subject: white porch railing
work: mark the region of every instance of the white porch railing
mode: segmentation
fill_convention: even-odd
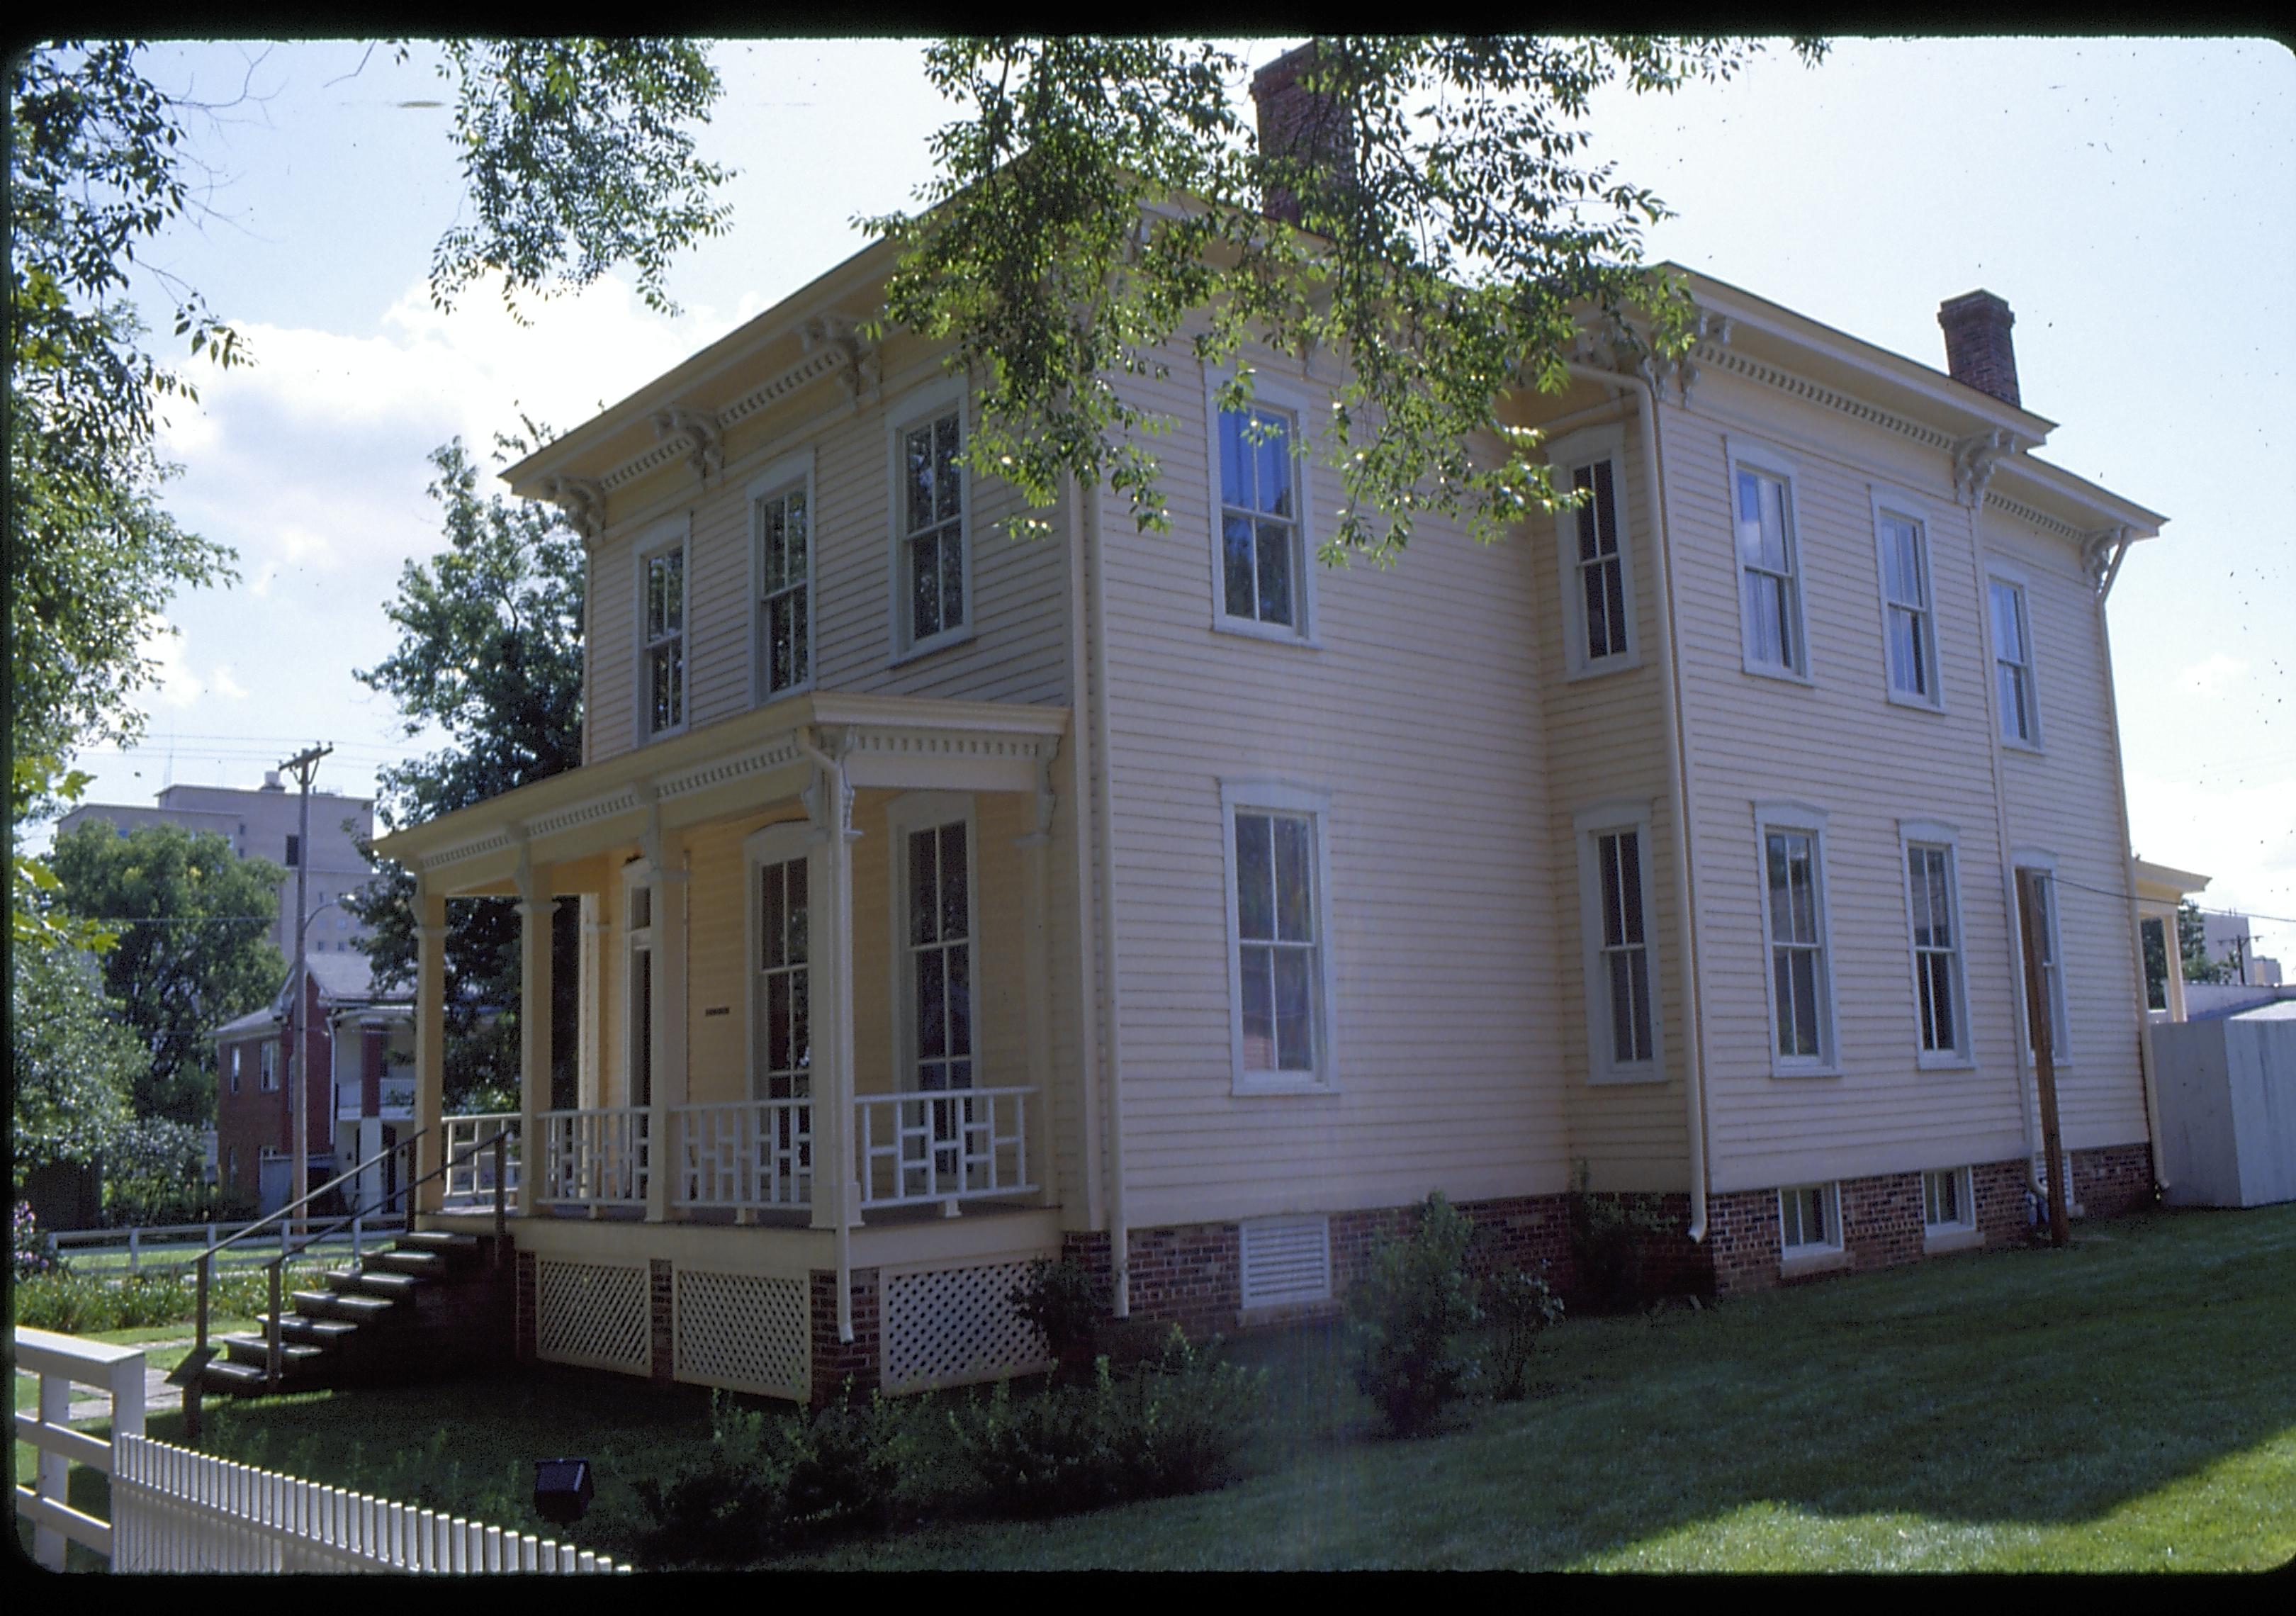
[[[983,1088],[860,1096],[854,1102],[862,1204],[867,1207],[1021,1194],[1036,1190],[1029,1171],[1027,1128],[1028,1088]]]
[[[14,1417],[15,1439],[36,1449],[36,1487],[15,1487],[15,1513],[35,1522],[35,1562],[53,1571],[64,1570],[67,1539],[109,1556],[113,1553],[111,1524],[73,1509],[66,1503],[69,1464],[77,1462],[114,1476],[115,1442],[140,1439],[145,1425],[145,1356],[143,1349],[119,1347],[17,1325],[12,1334],[17,1369],[38,1375],[37,1413],[19,1409]],[[111,1396],[112,1443],[73,1431],[68,1425],[74,1382],[103,1388]]]
[[[741,1209],[808,1206],[813,1178],[812,1101],[797,1098],[676,1107],[671,1113],[676,1147],[676,1172],[671,1200],[677,1208]]]
[[[444,1160],[451,1163],[445,1178],[443,1206],[448,1210],[480,1204],[491,1208],[495,1185],[495,1157],[492,1150],[478,1151],[466,1161],[455,1162],[458,1156],[503,1130],[510,1134],[504,1145],[504,1174],[513,1208],[520,1182],[520,1114],[512,1112],[455,1116],[443,1119]]]
[[[605,1207],[645,1207],[652,1166],[647,1110],[642,1106],[542,1112],[544,1157],[537,1196],[538,1202]]]

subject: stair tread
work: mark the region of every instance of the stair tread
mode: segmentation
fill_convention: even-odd
[[[397,1250],[472,1251],[476,1250],[480,1243],[477,1236],[454,1231],[430,1230],[414,1232],[398,1236],[392,1243]]]
[[[266,1378],[265,1370],[255,1366],[220,1359],[209,1363],[203,1367],[202,1374],[205,1378],[243,1384],[263,1382]]]

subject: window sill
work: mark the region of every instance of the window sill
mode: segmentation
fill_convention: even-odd
[[[1649,1070],[1592,1070],[1587,1079],[1589,1087],[1608,1087],[1661,1085],[1669,1080],[1668,1072],[1654,1067]]]
[[[753,710],[762,709],[797,697],[810,693],[816,688],[815,681],[809,678],[804,682],[768,693],[758,693],[752,702]]]
[[[1838,1064],[1784,1066],[1774,1062],[1770,1075],[1775,1079],[1826,1079],[1841,1078],[1843,1069]]]
[[[2023,753],[2038,757],[2046,756],[2045,748],[2037,742],[2004,736],[2001,742],[2004,751]]]
[[[1324,649],[1322,643],[1312,636],[1300,633],[1285,627],[1262,624],[1255,621],[1222,616],[1213,619],[1210,628],[1214,632],[1275,644],[1316,651]]]
[[[1850,1256],[1844,1248],[1829,1249],[1797,1249],[1794,1252],[1782,1255],[1780,1268],[1781,1278],[1789,1279],[1847,1268],[1850,1266]]]
[[[1971,1226],[1924,1228],[1923,1250],[1925,1255],[1938,1255],[1982,1248],[1985,1235],[1981,1229]]]
[[[1890,704],[1896,707],[1940,717],[1946,716],[1946,710],[1941,701],[1933,701],[1901,693],[1892,688],[1885,693]]]
[[[660,730],[642,733],[638,737],[637,745],[638,749],[664,741],[675,738],[686,733],[687,726],[684,723]]]
[[[1742,661],[1742,670],[1747,677],[1770,680],[1814,689],[1816,682],[1806,673],[1791,669],[1757,665]]]
[[[1337,1095],[1335,1084],[1324,1079],[1270,1074],[1247,1074],[1232,1079],[1232,1097],[1242,1098]]]
[[[971,642],[977,637],[977,628],[968,624],[960,629],[945,633],[915,644],[892,656],[886,665],[890,669]]]
[[[1976,1063],[1972,1057],[1957,1054],[1925,1054],[1917,1056],[1916,1069],[1923,1071],[1975,1071]]]
[[[1629,652],[1572,667],[1563,676],[1563,683],[1572,683],[1598,678],[1609,675],[1632,671],[1644,665],[1637,652]]]

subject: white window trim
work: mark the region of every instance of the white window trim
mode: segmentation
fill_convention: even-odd
[[[1636,611],[1633,534],[1627,482],[1628,467],[1624,423],[1613,422],[1577,431],[1546,446],[1547,463],[1559,485],[1568,488],[1576,470],[1606,460],[1611,463],[1627,649],[1596,660],[1587,657],[1584,603],[1579,583],[1577,511],[1557,512],[1554,521],[1567,682],[1604,676],[1641,667],[1643,642]]]
[[[1836,988],[1836,958],[1831,943],[1830,903],[1827,889],[1826,810],[1792,800],[1755,801],[1756,900],[1759,906],[1763,946],[1760,964],[1768,1013],[1768,1054],[1772,1075],[1778,1078],[1831,1077],[1841,1075]],[[1814,879],[1820,956],[1824,968],[1820,1037],[1821,1053],[1816,1057],[1790,1057],[1778,1054],[1779,1008],[1775,995],[1774,952],[1767,867],[1767,836],[1773,829],[1806,832],[1812,835],[1816,848]]]
[[[1652,806],[1648,800],[1627,800],[1595,804],[1574,816],[1579,871],[1581,962],[1587,1036],[1588,1080],[1591,1084],[1662,1082],[1666,1078],[1662,997],[1654,916],[1651,906]],[[1641,876],[1644,942],[1649,964],[1652,1056],[1647,1061],[1620,1062],[1610,1057],[1611,1007],[1605,974],[1600,971],[1602,915],[1597,839],[1601,834],[1632,829],[1639,838],[1638,872]]]
[[[693,573],[690,521],[684,515],[656,525],[636,547],[632,625],[634,658],[634,722],[638,747],[684,733],[692,722],[693,658]],[[675,551],[681,555],[679,723],[657,730],[651,727],[651,692],[647,634],[647,574],[650,562]]]
[[[1299,626],[1292,628],[1230,616],[1226,611],[1221,510],[1218,390],[1240,367],[1206,367],[1204,374],[1205,426],[1208,457],[1208,559],[1211,587],[1210,629],[1271,643],[1319,650],[1315,580],[1316,548],[1309,461],[1316,407],[1310,392],[1258,366],[1242,366],[1252,376],[1254,406],[1292,414],[1294,435],[1292,459],[1297,509],[1293,592]]]
[[[1803,685],[1815,685],[1807,626],[1808,571],[1805,565],[1797,493],[1800,474],[1799,459],[1775,445],[1731,434],[1725,437],[1726,467],[1726,502],[1732,584],[1741,623],[1742,670],[1750,676]],[[1737,550],[1737,476],[1742,466],[1783,480],[1793,602],[1793,621],[1791,627],[1800,655],[1796,665],[1784,669],[1754,662],[1748,652],[1750,625],[1745,616],[1744,563]]]
[[[276,1092],[280,1086],[279,1064],[279,1041],[275,1038],[267,1038],[260,1046],[258,1080],[260,1092]]]
[[[975,488],[969,469],[961,461],[970,446],[968,378],[961,373],[939,377],[907,392],[887,413],[886,447],[890,591],[889,619],[890,654],[888,666],[897,666],[975,639],[980,613],[975,591]],[[953,405],[957,414],[960,495],[959,537],[961,581],[964,597],[964,622],[920,640],[910,639],[911,609],[907,576],[902,442],[904,432],[948,412]]]
[[[1986,675],[1995,707],[1994,729],[1998,742],[2005,750],[2037,754],[2045,753],[2046,733],[2038,701],[2038,659],[2031,608],[2033,593],[2030,573],[2012,563],[1988,554],[1985,559],[1985,631],[1988,657]],[[2000,650],[1992,603],[1992,588],[1996,582],[2013,587],[2018,593],[2026,640],[2026,671],[2032,734],[2030,738],[2014,737],[2005,731],[2006,711],[1999,707],[1997,692]]]
[[[815,491],[815,449],[809,446],[777,459],[747,484],[744,501],[750,521],[748,623],[751,667],[751,705],[759,706],[812,690],[819,675],[817,503]],[[807,677],[781,691],[767,691],[767,658],[758,616],[763,592],[763,536],[758,525],[758,505],[765,499],[801,488],[805,497],[807,529]]]
[[[1331,923],[1330,831],[1331,794],[1323,789],[1273,781],[1223,778],[1220,786],[1225,913],[1226,917],[1226,975],[1228,988],[1232,1094],[1238,1095],[1336,1093],[1339,1070],[1334,1012],[1336,975]],[[1318,954],[1314,1034],[1316,1051],[1315,1070],[1307,1074],[1247,1070],[1244,1063],[1234,819],[1238,810],[1304,814],[1313,821],[1315,854],[1313,901]]]
[[[2016,872],[2028,869],[2046,873],[2051,878],[2049,915],[2051,953],[2057,964],[2051,1010],[2054,1038],[2053,1067],[2061,1070],[2073,1065],[2073,1053],[2070,1047],[2067,962],[2062,941],[2062,885],[2057,878],[2058,857],[2051,850],[2031,848],[2013,848],[2005,890],[2014,966],[2014,997],[2018,1045],[2029,1069],[2035,1063],[2038,1054],[2031,1042],[2025,986],[2023,925],[2018,901]]]
[[[769,824],[750,834],[743,841],[745,907],[742,965],[745,1017],[744,1091],[751,1100],[766,1099],[760,1080],[761,1029],[758,989],[761,898],[759,885],[763,868],[801,859],[806,860],[808,909],[822,883],[815,828],[808,819]],[[808,964],[808,1026],[812,1024],[811,994],[818,966],[809,955],[816,931],[809,923]]]
[[[1959,886],[1960,844],[1958,828],[1942,822],[1903,819],[1898,824],[1899,871],[1905,898],[1910,968],[1913,972],[1915,1046],[1917,1070],[1966,1069],[1975,1065],[1973,1035],[1966,983],[1968,943],[1966,913]],[[1921,1048],[1919,956],[1914,943],[1910,850],[1915,845],[1940,846],[1947,849],[1948,882],[1955,938],[1953,986],[1956,1000],[1957,1047],[1952,1052],[1930,1052]]]
[[[1940,1237],[1974,1231],[1977,1226],[1973,1196],[1973,1176],[1970,1168],[1965,1166],[1925,1170],[1922,1175],[1925,1242],[1934,1243]],[[1957,1220],[1948,1222],[1931,1222],[1929,1218],[1929,1195],[1926,1179],[1932,1176],[1948,1177],[1956,1182],[1956,1197],[1962,1214]]]
[[[1884,696],[1891,704],[1914,710],[1943,714],[1947,710],[1938,641],[1938,598],[1931,532],[1933,525],[1927,503],[1891,485],[1874,483],[1868,485],[1874,521],[1877,580],[1877,601],[1882,629],[1882,659]],[[1890,626],[1889,564],[1882,521],[1886,514],[1913,523],[1920,536],[1921,562],[1927,596],[1924,605],[1928,661],[1932,688],[1928,699],[1901,693],[1896,688],[1890,668]]]
[[[653,964],[654,917],[650,907],[648,926],[639,927],[631,924],[636,912],[635,892],[646,889],[652,904],[652,865],[643,857],[624,864],[621,873],[621,969],[619,972],[620,1029],[624,1057],[620,1102],[625,1107],[639,1104],[634,1083],[641,1055],[635,1012],[634,978],[642,952],[650,974]],[[649,1069],[651,1091],[651,1050],[644,1052]],[[660,1007],[656,1004],[652,1012],[658,1015]]]
[[[1782,1267],[1826,1267],[1846,1255],[1841,1214],[1839,1180],[1780,1186],[1776,1194],[1775,1214],[1777,1219]],[[1786,1245],[1784,1210],[1786,1195],[1812,1188],[1823,1191],[1827,1238],[1821,1242],[1806,1242],[1792,1246]]]
[[[962,819],[966,833],[969,970],[968,991],[972,1087],[988,1087],[981,1006],[982,985],[985,973],[982,893],[979,879],[979,842],[976,799],[971,792],[923,791],[905,792],[887,803],[890,1003],[894,1007],[892,1081],[898,1093],[914,1093],[916,1014],[914,977],[909,969],[906,837],[912,832]]]

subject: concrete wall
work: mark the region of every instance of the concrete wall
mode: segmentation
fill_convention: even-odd
[[[2167,1201],[2169,1204],[2245,1207],[2296,1200],[2296,1016],[2276,1015],[2187,1022],[2153,1028]]]

